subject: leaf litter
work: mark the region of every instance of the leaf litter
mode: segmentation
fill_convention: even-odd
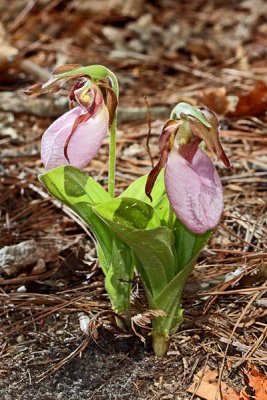
[[[206,400],[213,400],[217,397],[223,400],[249,400],[253,399],[258,400],[265,400],[267,397],[267,377],[261,373],[254,367],[250,365],[248,370],[244,369],[245,380],[247,381],[247,385],[239,393],[224,382],[220,381],[220,387],[218,384],[218,376],[217,372],[205,367],[195,375],[193,384],[188,388],[188,392],[192,393],[193,395],[197,395]]]

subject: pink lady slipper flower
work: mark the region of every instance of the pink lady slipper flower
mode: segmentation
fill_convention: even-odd
[[[56,74],[46,83],[42,85],[38,84],[29,89],[26,93],[32,95],[58,91],[67,82],[75,79],[76,81],[69,94],[71,110],[65,113],[50,125],[43,135],[41,143],[41,158],[46,170],[49,170],[62,165],[72,165],[79,168],[85,167],[96,155],[105,137],[109,130],[109,126],[113,121],[115,109],[117,105],[116,98],[111,88],[103,82],[95,83],[85,76],[74,76],[66,78],[58,78]],[[108,106],[105,103],[100,87],[106,91],[106,98]],[[77,102],[77,106],[73,108],[73,102]]]
[[[88,80],[81,78],[84,85],[80,88],[73,91],[73,100],[77,101],[79,105],[66,113],[59,118],[47,129],[42,138],[41,145],[41,157],[45,167],[48,170],[63,165],[69,164],[81,168],[85,167],[96,155],[109,129],[109,113],[103,99],[102,94],[99,88]]]
[[[146,193],[151,199],[151,191],[158,175],[161,169],[165,166],[165,183],[167,195],[171,206],[178,219],[192,232],[200,234],[214,228],[218,225],[223,209],[223,191],[221,182],[218,174],[212,162],[206,153],[198,147],[202,140],[204,140],[209,150],[216,154],[218,158],[222,160],[226,167],[231,167],[230,163],[219,141],[218,129],[219,125],[216,115],[208,109],[200,108],[198,109],[210,125],[210,129],[206,126],[195,117],[181,113],[180,120],[171,120],[166,123],[159,140],[159,145],[161,156],[159,162],[149,174],[146,186]]]

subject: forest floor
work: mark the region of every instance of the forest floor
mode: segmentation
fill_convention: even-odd
[[[262,385],[267,385],[267,323],[267,244],[266,240],[267,136],[267,67],[267,8],[264,0],[226,1],[195,0],[191,2],[126,0],[104,1],[53,0],[31,1],[23,0],[0,5],[2,20],[0,27],[0,142],[1,152],[0,175],[1,218],[0,229],[0,250],[14,255],[14,247],[23,258],[15,258],[11,268],[5,269],[0,265],[0,399],[6,400],[169,399],[188,399],[225,400],[267,400],[250,378],[258,369]],[[103,64],[116,73],[120,84],[120,106],[116,180],[118,193],[138,177],[149,172],[152,166],[146,148],[146,138],[148,133],[146,98],[149,104],[151,120],[151,149],[154,160],[158,159],[157,139],[172,107],[180,101],[209,106],[220,118],[222,144],[234,168],[226,170],[220,162],[215,161],[224,186],[225,207],[221,223],[199,258],[196,268],[185,289],[183,299],[185,318],[180,331],[172,338],[170,350],[162,360],[153,356],[149,339],[144,343],[132,332],[119,331],[114,325],[101,271],[98,266],[93,240],[69,214],[48,195],[37,176],[44,170],[40,160],[40,140],[43,132],[53,120],[67,110],[67,92],[31,99],[25,97],[22,90],[36,82],[48,80],[52,69],[65,63],[77,63],[82,65]],[[107,187],[107,139],[97,156],[85,170]],[[80,329],[79,318],[81,312],[86,312],[95,325],[93,335],[85,336]],[[238,394],[245,388],[248,394],[244,397]],[[229,394],[222,394],[225,387]]]

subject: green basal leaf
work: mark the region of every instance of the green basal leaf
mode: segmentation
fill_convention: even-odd
[[[151,206],[141,201],[134,198],[115,198],[97,205],[93,209],[100,217],[106,221],[110,221],[122,227],[122,229],[130,228],[131,229],[151,229],[155,227],[160,226],[160,219],[157,214]]]
[[[166,226],[168,226],[169,212],[169,208],[170,206],[167,194],[164,194],[154,208],[161,220],[161,225]]]
[[[97,251],[98,261],[101,268],[105,276],[107,276],[109,268],[109,264],[108,264],[103,251],[99,243],[97,243]]]
[[[51,170],[39,176],[39,178],[45,185],[50,193],[55,197],[71,208],[75,212],[90,226],[102,248],[108,264],[111,262],[112,238],[112,233],[107,230],[105,224],[94,213],[91,208],[94,205],[110,199],[110,195],[95,180],[88,176],[80,170],[71,166],[62,166]]]
[[[202,124],[209,128],[211,128],[211,124],[209,122],[199,110],[198,110],[193,106],[187,103],[181,102],[176,105],[172,111],[171,114],[170,118],[172,119],[176,119],[180,118],[180,114],[183,113],[194,117],[199,120]]]
[[[136,266],[143,280],[147,290],[151,291],[153,297],[160,293],[167,284],[169,280],[173,277],[176,260],[174,245],[174,237],[172,232],[169,228],[160,226],[160,219],[152,207],[145,203],[135,199],[129,198],[119,198],[93,207],[94,212],[126,243],[133,250],[141,265],[140,269]]]
[[[105,286],[108,293],[111,299],[116,299],[115,304],[114,311],[119,314],[129,310],[130,304],[130,299],[134,269],[133,261],[132,260],[131,251],[127,245],[121,240],[114,236],[112,250],[112,268],[109,267],[106,277],[105,282]]]
[[[178,267],[181,271],[187,264],[193,260],[195,260],[198,255],[202,250],[211,236],[212,231],[208,231],[203,234],[196,234],[191,231],[183,224],[177,219],[176,219],[174,223],[174,229],[173,229],[175,237],[175,246],[177,254],[178,260]]]
[[[155,322],[155,329],[159,331],[163,331],[169,333],[173,325],[174,319],[177,318],[177,310],[180,317],[181,315],[181,310],[180,301],[183,289],[186,281],[193,270],[194,264],[189,264],[188,266],[178,273],[158,295],[153,298],[153,303],[154,307],[165,311],[167,316],[162,318],[158,318]],[[181,322],[181,318],[179,318],[179,322]]]
[[[144,269],[142,264],[140,260],[134,252],[132,250],[132,255],[134,263],[135,269],[137,270],[140,277],[148,295],[149,296],[151,296],[151,293],[153,293],[150,283],[150,281],[146,271],[146,269]]]
[[[128,197],[135,198],[144,202],[152,206],[153,207],[155,207],[162,197],[166,193],[165,189],[164,176],[164,171],[162,170],[159,175],[156,181],[152,191],[152,195],[153,201],[151,202],[145,192],[145,187],[148,175],[145,175],[139,178],[128,186],[128,188],[118,197]]]
[[[93,212],[92,206],[111,199],[110,195],[93,179],[78,169],[70,166],[62,166],[47,172],[39,177],[51,194],[69,207],[83,219],[92,230],[98,242],[98,252],[100,265],[107,278],[106,281],[106,287],[112,301],[113,309],[117,312],[125,311],[129,309],[131,281],[133,276],[133,271],[131,251],[125,243],[115,236],[111,229]]]
[[[139,178],[135,181],[129,185],[129,187],[118,197],[130,197],[135,198],[144,202],[152,206],[162,221],[162,225],[166,226],[167,224],[168,216],[169,202],[166,194],[164,178],[164,170],[162,170],[159,175],[154,186],[152,192],[152,196],[153,200],[152,203],[145,193],[145,187],[148,175],[145,175]]]
[[[45,173],[39,176],[40,181],[44,183],[50,192],[53,195],[60,200],[67,200],[71,203],[86,201],[92,205],[110,199],[110,195],[105,190],[105,189],[92,178],[87,175],[79,169],[71,166],[60,166]]]
[[[198,256],[210,237],[212,232],[209,231],[202,235],[196,234],[188,230],[181,222],[176,219],[174,225],[175,244],[177,255],[178,263],[176,267],[176,275],[168,283],[162,292],[152,298],[149,298],[150,304],[153,308],[160,309],[166,312],[166,317],[156,318],[153,322],[153,328],[152,333],[155,343],[154,348],[160,353],[160,347],[163,351],[170,334],[174,334],[178,329],[183,320],[183,310],[180,304],[183,289],[185,284],[193,269]]]

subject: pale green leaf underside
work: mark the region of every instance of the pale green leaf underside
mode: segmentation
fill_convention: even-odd
[[[172,111],[171,115],[171,119],[178,118],[180,118],[180,114],[183,113],[194,117],[200,121],[204,125],[209,128],[211,128],[211,124],[209,122],[202,113],[193,106],[189,104],[182,102],[180,103],[178,103],[174,109]]]
[[[178,262],[178,266],[179,270],[183,269],[191,262],[196,259],[196,258],[207,242],[213,232],[209,231],[203,234],[196,234],[191,231],[183,224],[177,219],[176,219],[174,223],[174,230],[173,228],[175,239],[175,246],[177,253]]]
[[[156,181],[152,191],[152,203],[145,192],[145,187],[147,180],[148,175],[145,175],[139,178],[135,181],[129,185],[129,187],[118,197],[128,197],[135,198],[144,202],[152,206],[155,210],[157,214],[162,221],[162,225],[167,225],[168,216],[169,202],[168,198],[166,194],[164,178],[164,170],[162,170],[159,175]]]
[[[102,79],[108,76],[109,74],[109,70],[105,67],[101,65],[91,65],[93,66],[79,67],[74,69],[66,72],[64,73],[53,75],[57,78],[66,78],[79,75],[89,76],[93,79]]]
[[[164,195],[166,193],[165,189],[164,176],[164,171],[162,170],[157,178],[151,194],[153,199],[152,203],[145,192],[145,187],[148,175],[145,175],[139,178],[135,181],[129,185],[129,187],[118,197],[128,197],[135,198],[144,202],[154,207],[155,207]]]

